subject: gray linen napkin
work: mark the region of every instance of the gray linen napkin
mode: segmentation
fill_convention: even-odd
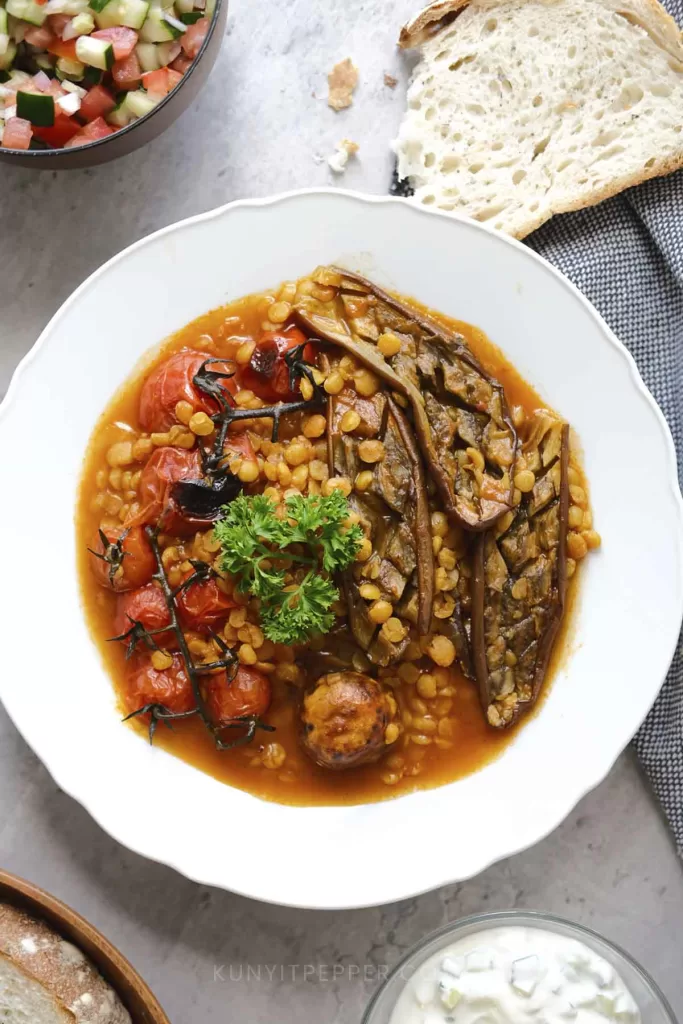
[[[678,455],[679,479],[683,477],[683,172],[647,182],[597,206],[574,213],[557,216],[527,239],[527,243],[562,271],[584,293],[631,352],[645,382],[669,421]],[[657,702],[634,740],[636,752],[671,826],[679,853],[683,857],[683,641],[680,637],[677,651]],[[683,0],[662,0],[679,25],[683,24]],[[408,183],[395,180],[391,192],[396,195],[411,195]]]
[[[556,266],[586,295],[633,354],[643,378],[670,423],[678,455],[679,480],[683,475],[683,171],[670,176],[649,181],[597,207],[553,218],[526,241]],[[683,643],[680,639],[667,680],[635,741],[636,752],[671,825],[679,854],[683,857]],[[683,19],[683,0],[668,5],[680,24]]]
[[[671,176],[646,183],[596,207],[552,219],[528,239],[529,245],[558,267],[581,289],[632,353],[647,386],[662,409],[670,425],[678,455],[679,479],[683,476],[683,171]],[[683,856],[683,644],[681,638],[661,694],[635,739],[635,750],[670,823],[680,856]],[[671,12],[683,16],[683,0],[678,0],[676,12],[670,4]]]

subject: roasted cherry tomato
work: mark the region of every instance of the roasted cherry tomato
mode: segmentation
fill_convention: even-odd
[[[261,717],[267,712],[271,699],[271,685],[267,675],[255,669],[240,666],[233,680],[229,682],[225,671],[205,676],[203,683],[206,703],[212,717],[217,724],[225,723],[236,718],[255,715]]]
[[[173,534],[177,532],[191,533],[198,526],[186,524],[186,529],[182,529],[184,521],[176,509],[171,496],[173,485],[180,480],[200,480],[203,474],[200,452],[196,449],[188,450],[170,447],[160,447],[150,457],[141,473],[139,489],[140,510],[126,522],[130,524],[156,523],[164,512],[163,530]],[[181,527],[180,532],[175,529]]]
[[[177,599],[178,608],[184,627],[201,632],[207,632],[223,622],[231,609],[236,607],[235,601],[221,590],[216,579],[212,578],[207,580],[199,580],[179,592]]]
[[[118,592],[128,591],[142,586],[150,580],[155,570],[156,565],[154,555],[148,540],[141,526],[134,526],[130,528],[107,528],[103,532],[107,540],[106,546],[99,533],[91,546],[91,566],[98,583],[103,586]]]
[[[205,361],[214,358],[211,354],[194,350],[184,350],[175,354],[154,369],[144,383],[140,396],[139,411],[140,424],[143,430],[153,432],[164,432],[177,422],[175,408],[178,402],[186,401],[196,410],[211,415],[219,411],[219,405],[214,399],[200,391],[193,383],[193,378]],[[220,382],[232,395],[238,389],[233,377],[225,377]],[[217,372],[221,370],[232,371],[229,363],[211,365],[210,370]]]
[[[180,713],[192,710],[195,706],[195,700],[190,681],[187,675],[182,657],[177,654],[173,656],[173,663],[170,668],[160,671],[155,670],[147,654],[138,654],[131,660],[126,681],[125,703],[130,713],[148,704],[161,704],[174,713]]]
[[[119,596],[117,603],[114,626],[116,636],[122,636],[129,630],[134,621],[140,622],[150,633],[171,624],[165,599],[160,587],[153,582],[142,587]],[[167,648],[178,646],[174,632],[170,631],[153,636],[159,646]]]
[[[256,457],[254,450],[249,437],[245,429],[243,429],[233,433],[232,430],[228,433],[224,447],[225,456],[238,455],[243,459],[253,461]],[[246,421],[247,428],[248,430],[248,421]]]
[[[242,387],[251,390],[265,402],[292,401],[300,397],[300,392],[298,382],[294,391],[290,389],[289,369],[285,360],[286,353],[296,347],[306,343],[306,337],[297,327],[291,326],[279,331],[266,332],[262,335],[255,348],[248,366],[241,372]],[[308,344],[303,354],[305,362],[311,363],[315,362],[315,348]]]

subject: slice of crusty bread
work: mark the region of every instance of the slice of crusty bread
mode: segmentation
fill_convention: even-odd
[[[36,979],[7,957],[0,953],[0,1023],[5,1024],[75,1024],[76,1017],[60,1003],[59,999]]]
[[[131,1024],[130,1016],[113,990],[83,953],[56,933],[45,923],[6,903],[0,903],[0,1022],[10,1024]]]
[[[468,215],[522,238],[555,214],[592,205],[630,186],[683,167],[683,39],[675,22],[655,0],[437,0],[402,29],[400,45],[420,48],[421,57],[409,85],[407,109],[395,145],[399,179],[408,178],[419,203]]]

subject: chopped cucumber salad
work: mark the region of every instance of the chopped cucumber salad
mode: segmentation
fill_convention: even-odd
[[[200,51],[212,19],[216,0],[0,0],[0,146],[11,149],[52,149],[76,147],[107,136],[150,112],[180,81]]]

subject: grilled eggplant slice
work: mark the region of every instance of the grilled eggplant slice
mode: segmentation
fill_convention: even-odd
[[[328,447],[331,473],[354,479],[360,471],[372,472],[372,482],[362,494],[355,490],[349,498],[350,507],[359,517],[366,534],[372,540],[373,554],[368,562],[347,571],[343,576],[343,585],[349,613],[349,624],[353,637],[372,663],[385,667],[399,659],[408,642],[409,619],[406,623],[406,637],[401,641],[392,643],[370,618],[368,604],[360,593],[360,586],[371,581],[394,607],[407,603],[414,592],[415,624],[420,635],[426,634],[430,627],[434,585],[434,566],[426,485],[420,454],[405,416],[390,396],[378,392],[372,399],[362,398],[349,386],[328,402]],[[383,458],[375,463],[364,462],[361,456],[363,443],[371,439],[383,445]],[[361,421],[358,432],[344,433],[341,428],[342,417],[352,409],[360,413]]]
[[[504,728],[513,724],[522,713],[532,707],[539,695],[565,608],[567,571],[566,554],[569,499],[568,471],[569,459],[569,426],[542,412],[529,440],[524,446],[520,460],[535,476],[533,488],[522,494],[516,510],[508,514],[495,529],[477,537],[473,557],[472,602],[472,656],[483,709],[489,724],[495,728]]]
[[[399,301],[360,276],[334,267],[328,270],[340,282],[334,298],[325,303],[308,297],[295,308],[298,320],[309,332],[346,350],[409,401],[418,442],[447,513],[458,524],[473,532],[487,529],[512,507],[513,483],[517,441],[502,385],[484,371],[459,335],[448,331],[440,324]],[[375,344],[384,333],[396,336],[402,344],[399,352],[386,359]]]

